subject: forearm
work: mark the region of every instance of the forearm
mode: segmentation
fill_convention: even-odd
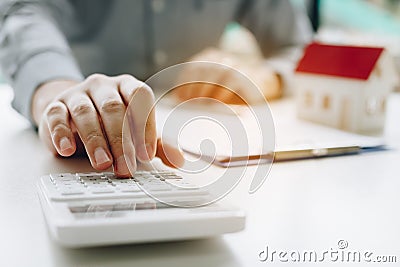
[[[13,107],[33,123],[35,123],[32,111],[33,97],[37,88],[49,81],[58,80],[72,80],[81,81],[83,77],[70,51],[67,41],[53,17],[50,5],[44,1],[35,0],[29,1],[23,1],[7,0],[0,4],[0,35],[4,37],[0,39],[0,60],[2,71],[5,77],[12,86],[14,90],[14,94]]]

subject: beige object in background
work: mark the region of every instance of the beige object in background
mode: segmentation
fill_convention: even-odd
[[[249,30],[238,23],[232,22],[226,26],[225,33],[221,36],[219,47],[224,51],[232,54],[249,63],[256,63],[262,60],[263,58],[262,52],[257,41],[255,37]]]

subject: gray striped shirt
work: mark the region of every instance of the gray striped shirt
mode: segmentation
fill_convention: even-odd
[[[303,13],[294,9],[288,0],[256,0],[252,1],[234,0],[19,0],[0,0],[0,61],[2,71],[14,89],[15,94],[13,107],[30,119],[30,102],[35,89],[44,82],[60,78],[79,80],[92,73],[102,73],[110,75],[129,73],[140,79],[144,79],[165,67],[185,61],[194,54],[209,46],[215,46],[228,23],[235,19],[254,33],[266,58],[283,59],[275,66],[291,66],[292,60],[281,51],[300,46],[309,41],[311,37],[311,31]]]

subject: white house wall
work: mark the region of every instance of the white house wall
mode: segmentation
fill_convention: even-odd
[[[385,110],[382,110],[382,100],[385,107],[386,105],[387,98],[391,90],[391,84],[386,80],[382,78],[382,72],[384,72],[384,68],[380,67],[381,76],[379,77],[377,72],[375,71],[372,73],[368,83],[363,93],[363,105],[359,111],[360,123],[360,127],[363,133],[379,132],[383,130],[385,121]],[[377,113],[373,114],[367,114],[367,102],[371,99],[376,99],[378,107]]]
[[[386,82],[389,86],[390,91],[391,90],[398,85],[399,81],[399,78],[396,66],[394,60],[394,58],[386,51],[385,50],[377,63],[379,67],[380,65],[382,76],[382,80]]]
[[[363,92],[366,82],[364,81],[353,79],[344,79],[328,76],[297,73],[296,78],[297,103],[298,117],[337,128],[343,128],[342,113],[343,99],[348,99],[350,104],[346,119],[348,120],[348,124],[344,130],[357,131],[361,126],[357,111],[361,109]],[[312,92],[313,96],[313,104],[309,107],[304,106],[303,99],[305,92]],[[331,100],[331,106],[329,110],[325,110],[322,105],[323,98],[325,95],[329,95]]]

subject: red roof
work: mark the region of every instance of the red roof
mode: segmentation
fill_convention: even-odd
[[[299,62],[295,72],[310,73],[357,79],[366,80],[368,79],[384,49],[385,48],[369,47],[343,46],[319,44],[320,43],[311,43],[305,50],[303,57]]]

